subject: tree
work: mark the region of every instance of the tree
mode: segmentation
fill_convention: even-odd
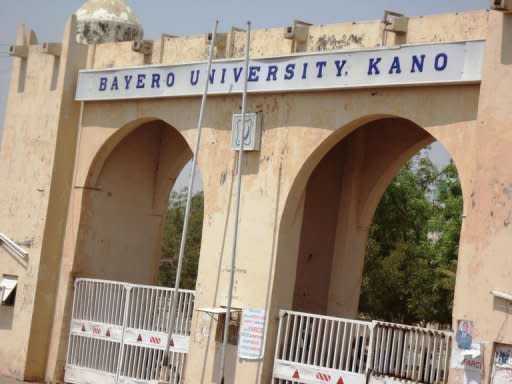
[[[174,287],[181,239],[184,219],[187,190],[185,189],[178,193],[173,191],[171,195],[168,209],[165,221],[163,238],[162,253],[159,271],[159,285]],[[194,289],[196,281],[201,240],[203,219],[204,203],[203,192],[198,192],[192,198],[188,233],[184,257],[180,287],[186,289]]]
[[[451,163],[439,172],[423,150],[405,165],[393,180],[381,199],[369,231],[360,301],[360,311],[363,316],[410,324],[415,323],[433,322],[450,325],[462,208],[462,194],[455,166]]]

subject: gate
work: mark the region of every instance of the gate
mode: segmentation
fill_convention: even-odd
[[[369,322],[317,315],[292,311],[280,310],[279,323],[273,373],[273,384],[307,383],[360,384],[379,381],[375,378],[384,377],[396,382],[409,381],[430,384],[447,383],[452,339],[451,332],[376,321]]]
[[[174,295],[174,289],[92,279],[76,279],[68,349],[65,371],[65,381],[79,384],[100,383],[111,384],[122,383],[138,384],[155,382],[160,380],[169,383],[178,384],[183,374],[185,359],[189,346],[189,339],[194,300],[194,291],[179,290],[175,325],[171,342],[169,368],[161,370],[168,339],[168,326],[172,299]],[[165,377],[161,377],[161,371],[165,372]]]
[[[281,310],[279,318],[279,325],[273,376],[273,384],[304,383],[364,384],[366,383],[367,362],[371,353],[371,323],[367,322]]]
[[[439,331],[425,328],[382,322],[374,322],[373,335],[374,354],[371,363],[372,375],[391,377],[399,379],[430,384],[439,383],[446,383],[448,379],[449,364],[452,339],[452,334],[448,331]]]

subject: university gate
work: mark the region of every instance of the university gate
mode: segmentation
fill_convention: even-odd
[[[512,201],[510,159],[510,111],[512,24],[509,13],[483,11],[405,18],[390,23],[379,21],[330,25],[313,25],[297,22],[286,28],[259,30],[253,35],[249,74],[240,72],[246,32],[232,27],[216,43],[211,92],[205,112],[204,133],[198,153],[205,198],[203,237],[194,305],[216,309],[214,316],[193,311],[191,325],[199,337],[190,341],[185,374],[191,383],[216,382],[221,353],[213,336],[226,303],[230,274],[234,272],[233,309],[257,309],[265,313],[266,341],[262,359],[241,359],[234,345],[228,346],[226,376],[232,382],[294,380],[285,375],[336,376],[340,371],[359,375],[369,369],[429,381],[444,380],[447,338],[431,338],[419,331],[339,320],[356,317],[365,241],[369,222],[382,193],[398,169],[421,148],[437,139],[448,150],[459,172],[465,202],[453,318],[474,322],[475,339],[488,347],[484,352],[485,375],[489,375],[494,344],[512,344],[512,329],[505,325],[511,289],[509,259]],[[164,35],[159,40],[82,45],[76,42],[77,20],[70,17],[62,43],[39,44],[33,33],[21,27],[12,49],[13,71],[0,158],[0,231],[17,244],[25,244],[28,256],[14,257],[4,245],[0,246],[2,273],[18,278],[16,305],[4,325],[0,358],[8,363],[0,372],[37,380],[61,380],[67,354],[68,378],[101,371],[105,380],[152,380],[165,330],[158,316],[165,312],[166,294],[146,286],[156,283],[163,219],[172,185],[194,149],[201,80],[210,36],[180,37]],[[259,151],[250,151],[239,164],[231,142],[232,117],[242,110],[241,91],[244,74],[250,77],[247,109],[260,117]],[[240,163],[243,182],[236,269],[229,266],[235,196],[235,169]],[[92,307],[72,309],[73,284],[76,277],[131,282],[132,290],[119,283],[80,282],[79,296],[96,284]],[[391,355],[377,355],[385,338]],[[329,314],[328,320],[306,314]],[[300,371],[305,363],[310,373]]]

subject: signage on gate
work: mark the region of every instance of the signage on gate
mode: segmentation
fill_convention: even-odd
[[[315,377],[319,380],[327,383],[331,382],[331,376],[328,375],[328,374],[321,372],[317,372]]]
[[[133,345],[165,350],[167,345],[168,335],[162,332],[150,331],[132,328],[125,328],[124,342],[129,345]],[[189,347],[189,336],[178,335],[174,334],[172,337],[172,342],[170,348],[171,351],[181,353],[188,353]]]
[[[71,327],[71,333],[77,335],[100,339],[109,338],[110,340],[120,342],[122,339],[122,326],[118,325],[110,324],[106,323],[94,322],[83,320],[72,320]]]
[[[251,60],[247,75],[249,92],[277,92],[407,85],[442,84],[458,82],[480,82],[483,57],[483,41],[464,42],[401,46],[395,48],[349,51],[330,51]],[[160,65],[100,70],[80,70],[76,95],[76,101],[99,100],[133,99],[200,95],[204,87],[205,63],[164,66]],[[229,94],[242,92],[245,77],[242,60],[222,60],[213,63],[209,79],[210,85],[209,94]]]
[[[273,378],[277,379],[286,380],[298,379],[302,383],[314,383],[337,384],[366,384],[366,375],[357,373],[326,368],[299,363],[280,360],[276,360],[274,364]]]

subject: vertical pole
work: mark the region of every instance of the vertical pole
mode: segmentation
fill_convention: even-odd
[[[128,284],[123,287],[125,291],[125,301],[123,314],[122,327],[122,334],[121,338],[119,351],[118,362],[115,379],[116,384],[119,382],[119,378],[121,373],[124,359],[125,339],[125,334],[127,325],[128,313],[130,304],[131,296],[130,294],[132,289],[131,285]]]
[[[177,309],[177,304],[179,297],[179,293],[181,274],[188,229],[195,175],[197,160],[200,144],[201,134],[204,117],[204,111],[206,103],[213,53],[215,45],[218,23],[216,19],[214,26],[212,37],[210,44],[208,61],[204,79],[205,79],[197,128],[195,148],[193,154],[192,168],[189,180],[184,220],[179,253],[178,264],[176,272],[175,286],[174,293],[171,297],[171,309],[168,321],[168,335],[166,348],[163,360],[163,372],[167,371],[168,366],[171,353],[170,350],[173,330],[175,326],[175,320]]]
[[[241,195],[241,191],[243,151],[243,139],[245,128],[246,107],[247,97],[248,75],[251,25],[251,21],[247,21],[247,27],[244,72],[244,84],[242,100],[242,123],[241,123],[238,135],[240,141],[238,151],[239,149],[237,168],[237,197],[235,211],[233,235],[232,256],[230,275],[230,280],[224,328],[223,342],[222,346],[220,372],[220,383],[224,384],[224,379],[226,356],[226,350],[227,346],[232,302],[232,298],[236,265],[237,238]]]

